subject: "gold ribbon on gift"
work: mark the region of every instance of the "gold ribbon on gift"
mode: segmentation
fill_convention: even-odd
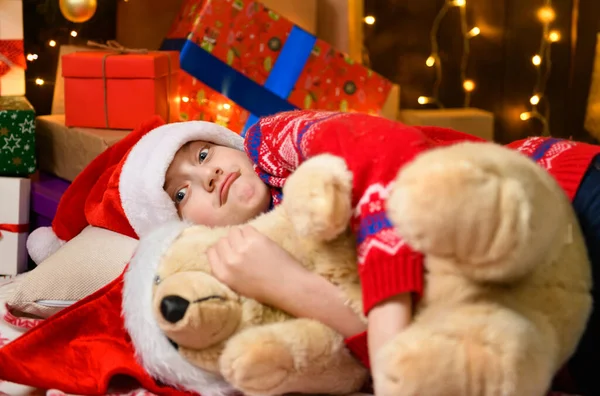
[[[106,62],[108,57],[117,55],[138,54],[147,54],[152,51],[141,48],[128,48],[113,40],[109,40],[104,44],[89,40],[86,44],[89,46],[103,49],[109,52],[104,55],[102,62],[102,75],[103,83],[104,105],[105,120],[106,128],[109,128],[109,119],[107,87],[108,79],[106,73]],[[170,122],[170,108],[171,104],[170,102],[171,82],[170,80],[172,71],[171,58],[172,57],[168,56],[168,71],[166,88],[167,112],[166,123]]]

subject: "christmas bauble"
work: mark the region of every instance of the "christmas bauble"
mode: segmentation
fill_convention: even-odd
[[[95,14],[97,7],[97,0],[60,0],[59,5],[61,12],[66,19],[72,22],[79,23],[85,22],[89,20]]]

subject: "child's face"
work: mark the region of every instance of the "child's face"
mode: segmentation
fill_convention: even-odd
[[[195,141],[187,144],[178,150],[166,173],[165,190],[176,204],[181,218],[194,223],[210,226],[221,226],[242,224],[268,210],[271,197],[268,187],[260,180],[253,170],[252,164],[244,152],[200,141]]]

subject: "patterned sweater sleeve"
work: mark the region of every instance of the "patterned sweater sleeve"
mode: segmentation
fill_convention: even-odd
[[[358,269],[362,283],[364,312],[368,313],[374,305],[397,294],[408,292],[420,296],[423,286],[423,260],[421,255],[415,252],[396,234],[385,210],[385,203],[391,183],[402,166],[431,145],[431,140],[417,129],[381,118],[354,113],[339,113],[304,111],[296,111],[265,118],[249,130],[246,139],[246,151],[255,164],[255,170],[264,182],[271,186],[282,187],[287,177],[305,160],[320,154],[327,153],[339,156],[345,160],[354,178],[353,182],[352,203],[355,210],[350,224],[357,238]]]

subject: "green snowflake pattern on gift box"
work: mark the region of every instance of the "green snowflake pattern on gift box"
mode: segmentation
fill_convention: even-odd
[[[32,106],[24,97],[7,96],[5,97],[0,97],[0,176],[26,176],[35,172],[37,165],[36,160],[35,137],[35,112]]]

